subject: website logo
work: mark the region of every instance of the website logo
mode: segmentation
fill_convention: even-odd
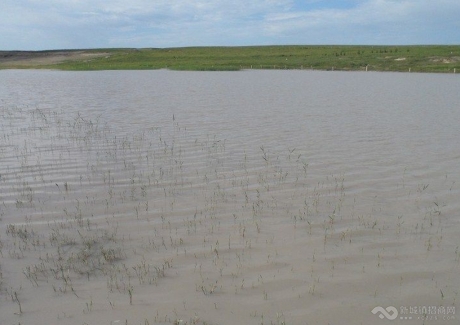
[[[379,318],[382,319],[387,318],[385,319],[391,320],[395,320],[398,316],[398,311],[395,307],[391,306],[390,306],[385,309],[383,307],[379,306],[376,306],[372,311],[373,314],[379,314]]]

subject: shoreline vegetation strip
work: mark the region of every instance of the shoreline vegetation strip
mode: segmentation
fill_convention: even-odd
[[[34,51],[0,51],[0,69],[51,69],[80,71],[97,70],[142,70],[161,69],[199,71],[234,71],[250,69],[297,69],[355,71],[388,71],[454,73],[460,72],[460,45],[403,45],[393,46],[389,45],[369,46],[331,46],[288,45],[282,46],[207,47],[156,48],[128,49],[89,49]]]

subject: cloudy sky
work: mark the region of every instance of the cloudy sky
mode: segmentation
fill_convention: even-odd
[[[0,0],[0,50],[29,50],[118,47],[169,47],[227,45],[312,44],[460,44],[460,0],[250,0]]]

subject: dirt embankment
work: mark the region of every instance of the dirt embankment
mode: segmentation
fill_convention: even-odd
[[[442,57],[434,56],[436,57],[430,57],[430,61],[432,62],[436,62],[436,63],[440,62],[445,63],[453,63],[460,62],[460,56]]]
[[[59,50],[55,51],[0,51],[0,67],[21,67],[40,66],[60,63],[64,61],[87,60],[103,56],[109,56],[110,54],[106,52],[97,52],[81,50]]]

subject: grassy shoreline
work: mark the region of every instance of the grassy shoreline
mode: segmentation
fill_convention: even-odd
[[[175,48],[111,49],[33,51],[0,51],[0,69],[11,69],[15,68],[30,69],[40,68],[78,71],[95,70],[145,70],[166,68],[173,70],[220,71],[233,71],[245,69],[304,69],[327,70],[356,71],[377,71],[426,72],[449,73],[460,72],[460,45],[388,46],[317,46],[298,45],[294,46],[256,46],[234,47],[197,47]]]

